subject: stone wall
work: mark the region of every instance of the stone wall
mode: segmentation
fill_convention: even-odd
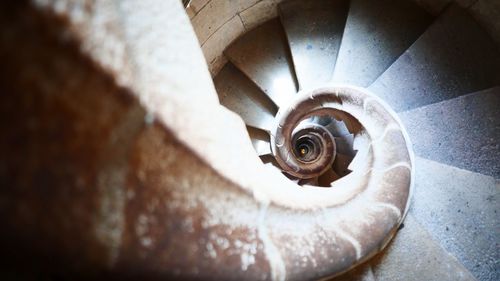
[[[209,67],[212,77],[217,73],[227,61],[222,54],[223,50],[234,40],[247,31],[267,20],[277,16],[277,4],[283,0],[237,0],[233,1],[221,0],[193,0],[187,11],[191,20]]]
[[[230,43],[247,31],[267,20],[277,16],[277,4],[284,0],[193,0],[191,4],[186,10],[190,18],[206,59],[212,76],[215,76],[227,61],[222,52]],[[500,45],[500,1],[496,0],[455,0],[461,6],[468,9],[471,13],[488,31]],[[416,2],[434,15],[438,15],[452,0],[408,0]]]

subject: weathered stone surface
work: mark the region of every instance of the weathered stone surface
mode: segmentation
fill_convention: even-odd
[[[190,2],[190,6],[196,14],[202,10],[211,0],[193,0]]]
[[[248,1],[242,0],[231,1],[221,0],[212,0],[205,5],[192,20],[192,23],[199,40],[200,44],[204,44],[207,39],[217,30],[240,12],[250,7],[260,0],[252,0]]]
[[[278,0],[263,0],[245,10],[240,13],[240,16],[246,29],[250,30],[256,27],[262,23],[273,18],[278,16],[277,4],[282,1]]]
[[[371,261],[372,267],[376,280],[411,281],[418,281],[422,280],[435,281],[439,281],[476,280],[454,257],[444,251],[420,225],[416,221],[411,215],[408,215],[405,221],[404,226],[393,241],[383,253],[379,255]]]
[[[402,187],[409,185],[411,181],[411,173],[408,167],[402,166],[397,167],[393,168],[385,173],[381,180],[388,187],[387,191],[377,193],[375,200],[378,202],[382,202],[386,204],[391,204],[395,207],[400,210],[405,210],[407,206],[408,202],[405,198],[408,198],[410,194],[408,189]]]
[[[291,101],[297,92],[296,80],[292,60],[287,43],[286,35],[278,18],[269,21],[250,31],[230,45],[224,52],[227,58],[250,79],[279,107]],[[279,77],[279,83],[277,83],[275,77]]]
[[[245,157],[240,164],[230,158],[239,153],[248,157],[246,143],[238,139],[226,140],[216,132],[240,128],[233,115],[215,114],[224,111],[215,106],[215,95],[205,80],[193,82],[181,77],[192,69],[183,64],[182,52],[174,52],[173,57],[166,56],[150,45],[163,46],[156,38],[166,38],[166,49],[174,47],[175,36],[162,37],[163,33],[147,33],[149,25],[131,28],[144,14],[134,14],[134,5],[124,7],[130,18],[122,18],[124,26],[110,33],[126,37],[127,60],[123,73],[133,68],[131,76],[123,75],[119,66],[104,59],[109,53],[78,45],[71,41],[67,30],[60,32],[58,26],[67,25],[66,18],[40,17],[39,13],[20,13],[7,8],[1,11],[2,33],[0,51],[2,59],[0,85],[2,92],[11,94],[1,97],[2,131],[7,137],[0,140],[3,159],[0,165],[0,182],[4,188],[0,202],[0,215],[5,223],[2,234],[5,254],[16,253],[6,266],[18,261],[50,266],[46,270],[76,271],[91,274],[102,271],[129,274],[133,277],[223,279],[230,274],[238,279],[262,279],[274,277],[318,277],[322,273],[335,271],[328,261],[310,258],[301,261],[297,249],[319,253],[326,248],[332,259],[351,258],[334,264],[339,270],[358,260],[355,238],[336,233],[336,224],[327,219],[319,222],[332,228],[320,227],[326,240],[309,240],[310,236],[297,234],[297,225],[289,223],[279,230],[275,222],[301,222],[299,212],[290,217],[278,215],[283,202],[302,208],[313,192],[297,192],[292,185],[289,193],[280,191],[281,182],[258,169],[240,172],[255,163]],[[442,269],[414,276],[449,278],[465,277],[461,268],[450,261],[452,272],[445,275]],[[289,242],[290,249],[280,248],[278,254],[297,255],[287,259],[282,271],[273,245],[283,245]],[[295,264],[313,267],[315,261],[323,261],[318,267],[323,271],[300,271]],[[309,226],[320,214],[306,212],[302,226]],[[269,197],[276,201],[269,213],[257,203],[269,202]],[[96,38],[92,28],[78,34],[90,41]],[[148,114],[130,94],[131,90],[148,107]],[[213,129],[193,126],[206,124],[207,117],[214,121]],[[333,212],[332,220],[356,212]],[[275,183],[278,191],[274,196],[264,192]],[[200,102],[213,112],[198,112]],[[270,181],[248,179],[256,174]],[[408,257],[404,253],[394,259],[396,263]],[[195,77],[204,75],[194,66]],[[100,40],[95,40],[92,47],[99,49]],[[11,30],[10,21],[21,24]],[[376,229],[372,233],[383,232],[387,229]],[[197,82],[208,87],[196,88]],[[375,213],[389,220],[385,213]],[[117,51],[112,43],[108,50]],[[276,233],[292,233],[288,237]],[[71,25],[73,31],[81,25]],[[119,87],[117,81],[128,87]],[[255,191],[252,198],[248,190]]]
[[[416,159],[416,186],[410,211],[413,216],[447,252],[453,255],[479,280],[486,280],[490,281],[499,280],[500,274],[498,266],[499,254],[497,246],[500,242],[500,223],[498,219],[500,192],[499,181],[493,178],[421,158]]]
[[[220,177],[210,168],[170,135],[160,125],[156,124],[144,129],[137,139],[130,155],[130,173],[128,173],[126,189],[127,199],[124,212],[125,222],[120,254],[116,262],[116,271],[144,275],[156,274],[160,277],[194,278],[202,280],[211,279],[225,279],[229,276],[239,280],[252,280],[269,279],[269,266],[262,242],[258,237],[257,228],[259,213],[256,203],[247,204],[251,199],[229,182]],[[246,211],[242,217],[236,210],[232,214],[228,212],[228,204]],[[227,224],[229,218],[231,225]]]
[[[383,99],[397,111],[403,111],[450,99],[476,91],[496,86],[500,83],[500,51],[488,34],[473,18],[465,9],[454,4],[449,6],[409,49],[392,64],[369,88]]]
[[[1,131],[0,152],[3,156],[0,165],[1,198],[0,203],[2,262],[12,272],[48,278],[53,275],[70,278],[95,279],[117,278],[158,279],[180,278],[225,279],[229,274],[238,279],[268,279],[269,266],[256,233],[259,209],[253,204],[253,211],[244,211],[249,216],[233,218],[240,223],[229,227],[219,220],[223,213],[216,207],[231,202],[241,209],[246,205],[236,198],[252,198],[220,176],[146,112],[126,88],[117,86],[114,79],[79,51],[79,44],[67,37],[61,37],[63,22],[20,4],[8,7],[9,16],[1,9],[2,36],[0,43],[1,64],[0,90],[7,94],[0,97]],[[213,199],[211,208],[207,209],[209,198]],[[218,193],[219,188],[228,189]]]
[[[249,126],[267,131],[270,131],[274,121],[274,117],[277,110],[275,106],[260,89],[232,64],[227,64],[213,81],[218,92],[221,104],[239,115],[245,122]]]
[[[384,234],[400,222],[400,217],[385,216],[360,201],[349,207],[367,218],[350,230],[356,238],[337,230],[351,213],[335,209],[335,189],[301,189],[276,172],[263,168],[245,135],[242,122],[218,103],[201,55],[185,16],[178,1],[146,1],[95,2],[84,17],[75,16],[73,9],[78,6],[44,2],[35,8],[19,3],[2,3],[1,71],[2,102],[2,151],[1,180],[3,185],[0,215],[4,223],[1,242],[5,253],[17,253],[13,256],[3,255],[11,269],[69,276],[79,273],[92,278],[125,275],[139,279],[150,278],[250,279],[315,278],[345,270],[375,249],[370,245],[386,238]],[[357,240],[364,228],[376,230],[381,238],[366,243]],[[290,230],[290,221],[301,224],[314,238]],[[380,215],[387,219],[383,227],[377,228],[374,218]],[[328,217],[316,223],[322,212],[319,203],[329,210]],[[187,72],[199,78],[194,84]],[[306,267],[295,268],[297,261]],[[295,254],[298,244],[303,251]],[[163,9],[152,9],[151,3]],[[308,270],[316,264],[319,270]]]
[[[210,36],[202,46],[203,51],[211,72],[212,73],[218,73],[221,68],[227,61],[223,54],[224,49],[231,43],[239,36],[245,32],[243,24],[239,16],[234,16],[233,18],[223,25],[223,26]],[[219,63],[220,60],[224,63]]]
[[[377,1],[363,0],[351,0],[350,6],[341,46],[332,80],[336,83],[344,83],[363,87],[367,87],[385,71],[431,24],[433,19],[426,11],[410,1],[392,0],[381,0]]]
[[[416,154],[422,157],[464,169],[500,178],[500,150],[498,142],[500,138],[500,115],[498,108],[500,101],[500,86],[450,100],[430,105],[417,109],[401,113],[400,116],[408,131],[412,140]]]

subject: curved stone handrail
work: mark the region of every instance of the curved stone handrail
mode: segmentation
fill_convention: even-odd
[[[264,167],[254,152],[241,119],[219,105],[208,71],[192,29],[179,1],[171,0],[88,2],[84,1],[40,1],[35,1],[37,9],[44,10],[45,21],[62,24],[60,38],[70,38],[78,43],[77,55],[89,60],[103,73],[94,70],[93,74],[110,76],[112,87],[125,89],[137,99],[146,113],[146,124],[137,125],[138,132],[120,154],[126,167],[115,176],[116,167],[104,157],[85,158],[96,171],[93,177],[104,178],[95,192],[91,184],[84,186],[96,203],[84,204],[81,198],[73,197],[70,206],[79,206],[78,215],[85,223],[72,217],[73,213],[59,209],[58,216],[47,216],[45,223],[61,220],[63,225],[79,225],[92,233],[86,240],[71,244],[72,254],[79,253],[79,264],[67,266],[77,272],[89,267],[120,275],[126,272],[157,277],[212,278],[295,280],[317,278],[338,274],[365,260],[385,246],[401,222],[408,206],[413,164],[408,139],[397,118],[381,101],[360,89],[342,88],[325,88],[320,91],[329,93],[329,97],[323,99],[320,93],[311,95],[326,105],[349,113],[360,121],[367,133],[358,139],[371,148],[365,151],[369,162],[353,164],[358,168],[348,176],[336,182],[331,189],[299,187],[274,170]],[[27,227],[26,232],[38,232],[46,246],[57,250],[69,233],[57,230],[52,236]],[[112,133],[96,131],[97,139],[105,139],[128,126],[128,121],[137,122],[134,114],[128,120],[109,124]],[[96,113],[90,110],[82,112],[81,127],[91,129],[109,121],[105,118],[86,120]],[[48,92],[59,93],[62,86],[56,78],[46,82]],[[64,109],[85,107],[69,97],[63,100]],[[103,97],[90,96],[95,105],[110,95],[104,88],[96,88]],[[63,192],[68,186],[54,178],[51,189]],[[76,148],[72,146],[58,148],[61,155],[71,155]],[[10,202],[24,202],[24,195],[8,194]],[[85,75],[77,74],[72,84],[85,85]],[[45,202],[59,208],[59,196]],[[97,145],[104,151],[114,150],[114,146]],[[25,213],[36,212],[26,203]],[[80,151],[90,146],[89,141],[81,144]],[[332,95],[341,100],[341,104],[329,99]],[[69,64],[77,69],[81,60]],[[92,173],[82,168],[78,175]],[[60,54],[54,49],[50,54],[55,57]],[[45,169],[60,167],[53,163]],[[61,248],[63,258],[68,254]]]

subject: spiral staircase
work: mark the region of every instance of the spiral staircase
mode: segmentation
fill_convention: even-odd
[[[193,1],[161,0],[83,1],[34,0],[0,2],[0,129],[0,215],[3,230],[0,234],[0,275],[2,280],[171,280],[500,280],[498,200],[500,169],[500,49],[494,41],[500,6],[492,1],[439,1],[440,9],[425,9],[409,0],[288,0]]]
[[[490,213],[479,219],[474,215],[461,215],[470,205],[468,193],[477,191],[461,189],[459,182],[473,174],[464,170],[470,170],[491,179],[473,186],[481,185],[483,194],[477,202],[483,208],[498,195],[498,178],[499,174],[498,115],[500,75],[500,49],[467,11],[456,4],[451,4],[435,17],[419,6],[408,1],[309,1],[291,0],[277,4],[278,17],[266,21],[244,33],[226,48],[223,54],[229,62],[213,77],[221,104],[241,116],[244,121],[256,152],[264,163],[278,169],[291,180],[306,187],[317,186],[340,189],[349,180],[335,183],[357,168],[358,163],[351,163],[362,144],[354,145],[361,137],[363,129],[351,124],[356,123],[341,113],[314,113],[293,101],[301,99],[320,87],[361,87],[381,98],[398,112],[409,132],[417,153],[417,189],[410,217],[412,230],[441,245],[447,253],[436,259],[453,260],[453,256],[463,263],[472,276],[454,268],[452,274],[414,260],[410,266],[423,266],[416,271],[429,271],[433,274],[410,278],[399,273],[403,266],[392,273],[374,273],[366,268],[339,278],[371,280],[458,280],[476,277],[480,280],[498,280],[498,250],[491,250],[491,245],[498,245],[498,220],[495,215],[498,204],[494,203],[480,214]],[[334,159],[327,169],[314,174],[283,164],[283,157],[301,159],[316,149],[328,149],[324,146],[305,145],[300,139],[308,138],[303,126],[324,127],[333,137]],[[302,120],[283,142],[290,143],[289,152],[282,157],[276,145],[276,126],[287,126],[281,114],[291,108],[302,113]],[[496,235],[486,230],[482,239],[477,236],[480,225],[491,225]],[[441,197],[436,189],[448,190],[448,195]],[[473,234],[467,239],[460,237],[473,229]],[[322,102],[322,108],[328,107],[327,102]],[[458,177],[444,176],[449,173]],[[368,162],[366,158],[357,162]]]

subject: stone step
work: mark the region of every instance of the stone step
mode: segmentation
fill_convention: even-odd
[[[278,107],[288,102],[297,93],[296,81],[291,58],[285,33],[279,19],[275,18],[261,25],[250,31],[238,39],[227,48],[224,53],[230,61],[252,80]]]
[[[473,92],[493,87],[500,84],[500,52],[497,45],[482,28],[468,13],[465,9],[459,8],[456,4],[452,4],[445,11],[413,45],[368,88],[381,97],[397,111],[408,110],[449,99]]]
[[[406,218],[403,227],[384,251],[365,263],[342,275],[332,279],[330,281],[421,281],[471,281],[475,279],[457,259],[445,251],[417,221],[410,213]]]
[[[277,112],[277,108],[269,98],[250,80],[233,65],[228,62],[214,79],[214,84],[218,94],[220,103],[232,111],[238,114],[244,121],[248,125],[263,130],[270,131],[274,121],[274,116]]]
[[[458,260],[443,249],[416,220],[411,214],[405,218],[404,226],[399,232],[383,253],[376,256],[370,263],[376,280],[405,281],[455,281],[476,280]]]
[[[305,89],[313,87],[321,83],[329,82],[332,76],[341,41],[348,10],[349,2],[345,0],[324,0],[308,1],[297,0],[284,2],[279,5],[280,17],[286,32],[300,88]]]
[[[443,248],[458,259],[478,280],[491,281],[500,280],[500,274],[498,264],[500,257],[498,249],[500,238],[500,224],[498,217],[500,194],[500,182],[491,177],[456,168],[429,160],[416,157],[416,183],[410,213],[440,244]]]
[[[352,0],[351,4],[333,78],[335,83],[347,83],[367,87],[391,65],[425,30],[432,23],[432,17],[411,1],[389,0]]]
[[[410,136],[416,153],[419,156],[464,169],[495,177],[500,179],[500,113],[499,109],[500,101],[500,87],[494,88],[463,96],[457,98],[401,113],[400,116]]]

